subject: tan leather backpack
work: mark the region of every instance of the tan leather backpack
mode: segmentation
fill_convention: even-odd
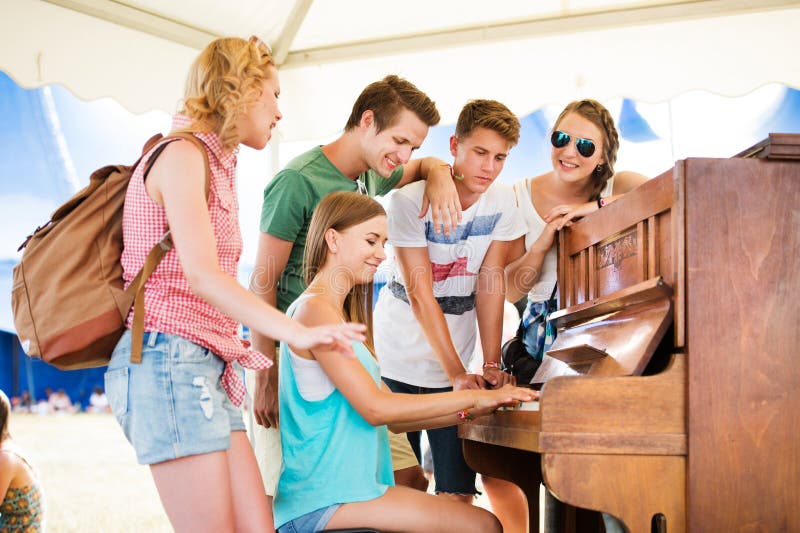
[[[158,133],[146,142],[138,162],[130,166],[106,166],[95,171],[91,176],[89,185],[60,206],[45,225],[36,229],[18,249],[24,249],[21,261],[13,270],[12,305],[16,330],[25,353],[64,370],[102,366],[108,363],[113,350],[125,330],[125,323],[131,307],[135,303],[131,362],[141,362],[144,316],[144,285],[172,244],[168,231],[149,253],[144,265],[127,289],[123,290],[123,270],[120,260],[123,247],[122,220],[124,201],[130,178],[144,155],[158,143],[162,143],[148,159],[144,177],[167,143],[180,139],[188,140],[199,148],[205,160],[207,188],[210,178],[207,153],[200,140],[191,134],[174,132],[165,137]]]

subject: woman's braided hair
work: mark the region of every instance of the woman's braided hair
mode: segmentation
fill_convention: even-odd
[[[619,144],[619,136],[612,117],[608,110],[596,100],[586,99],[578,101],[574,101],[567,105],[558,117],[553,128],[557,129],[561,121],[570,113],[575,113],[589,121],[599,128],[603,134],[602,149],[605,162],[594,169],[591,178],[591,190],[589,200],[597,200],[609,179],[614,175],[614,165],[616,161]]]

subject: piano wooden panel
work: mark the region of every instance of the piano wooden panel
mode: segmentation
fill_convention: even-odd
[[[692,159],[676,164],[676,175],[685,188],[686,232],[688,395],[689,462],[688,467],[689,523],[690,531],[800,531],[800,288],[800,174],[798,162],[743,159],[718,160]]]

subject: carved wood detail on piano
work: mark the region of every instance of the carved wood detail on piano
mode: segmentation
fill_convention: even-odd
[[[560,234],[559,259],[559,279],[560,307],[569,307],[610,294],[625,288],[659,276],[670,286],[675,281],[670,254],[663,251],[670,249],[671,224],[670,220],[673,197],[672,179],[670,173],[659,179],[654,179],[642,185],[622,203],[615,202],[590,216],[577,222],[568,230]]]

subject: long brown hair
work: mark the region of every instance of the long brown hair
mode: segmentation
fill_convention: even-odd
[[[605,162],[593,170],[591,177],[591,188],[589,200],[597,200],[609,179],[613,176],[619,143],[618,133],[610,113],[604,106],[595,100],[587,99],[578,101],[574,101],[567,105],[558,117],[553,129],[557,129],[561,121],[570,113],[575,113],[589,121],[601,130],[603,137],[602,149]]]
[[[306,240],[303,265],[305,283],[310,284],[327,260],[329,250],[324,236],[328,229],[342,231],[378,216],[386,216],[384,208],[376,201],[368,196],[352,192],[339,192],[327,194],[316,208],[311,220]],[[355,285],[346,296],[343,310],[346,320],[364,324],[367,328],[365,345],[374,356],[372,308],[373,282]]]

